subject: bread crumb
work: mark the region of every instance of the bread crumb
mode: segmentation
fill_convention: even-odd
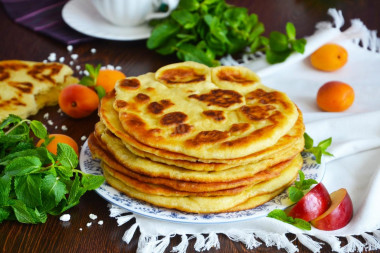
[[[97,219],[97,215],[93,214],[90,214],[89,216],[92,220],[96,220]]]
[[[99,225],[103,225],[103,220],[99,220],[98,223]]]
[[[56,53],[50,53],[50,54],[47,59],[52,62],[55,61],[56,61]]]
[[[60,219],[62,221],[69,221],[71,217],[70,218],[70,214],[65,214],[61,216]]]
[[[86,224],[88,228],[89,227],[92,225],[92,222],[90,222]]]
[[[48,120],[48,122],[47,123],[52,126],[54,123],[52,120]]]
[[[49,117],[49,113],[45,113],[43,116],[44,119],[48,119]]]
[[[66,125],[62,125],[61,128],[63,131],[67,131],[68,129]]]
[[[88,138],[86,136],[82,136],[81,139],[83,141],[84,141]]]
[[[77,59],[78,59],[78,54],[72,54],[71,57],[74,61]]]

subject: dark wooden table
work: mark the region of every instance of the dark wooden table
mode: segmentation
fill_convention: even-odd
[[[45,224],[35,225],[27,225],[14,222],[3,222],[0,226],[0,252],[136,252],[139,235],[135,235],[129,245],[121,240],[124,232],[133,224],[133,220],[119,227],[115,219],[109,217],[108,203],[94,192],[88,192],[82,198],[80,204],[69,210],[72,219],[68,222],[61,222],[58,217],[50,216]],[[380,1],[376,0],[266,0],[235,1],[229,0],[230,3],[247,7],[250,11],[258,14],[259,18],[265,25],[267,36],[270,31],[277,30],[284,32],[286,21],[295,23],[298,37],[311,35],[314,31],[315,25],[318,21],[331,20],[327,13],[328,8],[336,8],[342,11],[346,21],[344,28],[348,27],[351,19],[359,17],[370,30],[380,30]],[[83,68],[85,63],[121,66],[124,73],[128,76],[137,75],[156,70],[161,66],[178,61],[173,57],[165,57],[148,50],[144,40],[128,42],[103,40],[99,39],[91,42],[74,46],[74,52],[80,56],[75,63]],[[70,56],[65,45],[43,35],[36,33],[16,24],[8,18],[2,6],[0,6],[0,60],[13,59],[41,61],[47,58],[51,52],[55,52],[58,56]],[[48,112],[54,125],[47,124],[49,133],[62,133],[72,136],[81,146],[84,142],[81,137],[89,135],[93,130],[94,124],[98,119],[96,113],[84,119],[75,120],[57,113],[58,106],[43,109],[33,118],[48,123],[43,115]],[[220,235],[220,250],[213,248],[208,252],[279,252],[278,248],[261,246],[253,250],[247,250],[242,243],[233,242],[224,236]],[[85,225],[91,221],[89,217],[91,213],[96,214],[99,220],[104,220],[104,225],[93,224],[90,228]],[[173,238],[166,252],[170,252],[171,248],[179,244],[179,236]],[[296,241],[300,252],[308,252],[307,248]],[[193,252],[195,240],[191,240],[187,252]],[[331,248],[325,246],[321,252],[331,252]],[[89,53],[92,48],[97,50],[96,54]],[[60,128],[64,125],[68,127],[66,131]]]

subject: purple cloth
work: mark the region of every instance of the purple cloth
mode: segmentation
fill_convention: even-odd
[[[4,8],[10,17],[16,22],[35,31],[46,35],[68,45],[71,44],[75,44],[92,40],[95,38],[93,38],[78,32],[69,27],[64,21],[61,14],[63,6],[69,1],[67,0],[0,0],[3,4]]]

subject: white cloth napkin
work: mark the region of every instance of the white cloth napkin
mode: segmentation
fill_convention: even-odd
[[[322,181],[330,192],[343,188],[347,189],[352,199],[354,207],[354,216],[350,224],[339,230],[327,232],[313,228],[309,231],[304,231],[277,220],[265,217],[248,221],[223,224],[184,224],[152,219],[138,215],[112,205],[110,209],[111,214],[121,225],[133,218],[137,218],[135,224],[128,228],[122,239],[129,243],[138,227],[141,233],[138,246],[138,252],[163,252],[170,242],[170,238],[176,235],[182,235],[181,243],[172,249],[173,252],[186,252],[189,240],[196,239],[194,247],[197,251],[208,250],[213,247],[219,248],[218,234],[226,234],[231,240],[243,242],[249,250],[263,244],[270,246],[276,246],[290,252],[298,251],[297,247],[284,234],[293,232],[301,242],[313,252],[319,252],[323,243],[315,241],[309,236],[314,236],[327,243],[337,252],[347,252],[380,249],[380,202],[378,198],[380,191],[380,58],[379,50],[380,42],[374,33],[367,30],[359,20],[353,20],[351,28],[341,33],[340,28],[344,22],[342,14],[333,9],[328,11],[334,17],[335,26],[326,22],[318,24],[316,33],[308,39],[305,55],[293,55],[285,63],[269,66],[263,58],[255,59],[251,56],[245,58],[239,63],[230,58],[224,59],[224,64],[241,64],[247,66],[257,72],[265,85],[286,92],[304,113],[306,131],[316,143],[329,137],[333,137],[333,145],[327,150],[335,155],[326,161],[326,172]],[[318,89],[324,82],[338,80],[346,82],[354,88],[356,96],[353,106],[345,112],[339,113],[320,112],[315,103],[315,97]],[[316,48],[330,41],[343,45],[348,51],[349,61],[342,69],[331,73],[320,72],[312,68],[308,62],[308,57]],[[338,238],[342,236],[346,237],[348,243],[344,246]],[[351,235],[361,235],[365,242],[360,241]],[[358,46],[359,40],[365,45],[366,50]]]

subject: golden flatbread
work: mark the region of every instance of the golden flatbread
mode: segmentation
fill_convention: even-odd
[[[298,171],[301,167],[303,162],[301,155],[298,155],[286,169],[282,171],[281,175],[273,179],[254,185],[235,195],[229,196],[202,197],[196,196],[179,197],[171,196],[163,196],[152,194],[144,193],[123,183],[120,179],[112,176],[106,171],[104,171],[104,175],[108,183],[113,187],[131,197],[148,202],[157,206],[195,213],[209,213],[226,212],[254,197],[272,193],[287,186],[293,182],[297,175]],[[253,204],[247,204],[252,208]],[[269,198],[275,197],[272,194]],[[261,205],[263,201],[259,201]]]
[[[178,191],[195,192],[210,192],[230,189],[243,186],[252,185],[260,182],[265,181],[280,175],[280,173],[290,162],[290,160],[277,164],[274,166],[265,170],[258,172],[250,177],[223,182],[213,182],[209,183],[199,182],[194,182],[156,176],[152,177],[148,175],[138,173],[119,163],[108,151],[104,149],[106,145],[102,145],[92,133],[88,139],[88,144],[94,157],[99,158],[107,167],[109,171],[116,171],[126,176],[133,178],[140,182],[159,185],[163,185]]]
[[[210,68],[204,65],[193,62],[184,62],[165,66],[154,73],[149,73],[135,77],[131,77],[118,81],[115,87],[116,97],[114,108],[118,113],[119,121],[126,133],[145,145],[159,149],[205,159],[231,159],[246,156],[272,146],[293,127],[298,117],[298,112],[296,107],[286,94],[269,88],[261,84],[257,76],[251,71],[242,67],[226,67]]]
[[[212,170],[217,170],[234,167],[235,166],[259,161],[266,158],[274,155],[278,156],[281,152],[281,149],[291,147],[302,151],[304,144],[303,134],[304,130],[303,118],[300,112],[298,116],[298,119],[291,130],[286,134],[274,145],[258,152],[238,158],[230,159],[204,159],[190,156],[161,149],[153,148],[138,141],[125,132],[121,125],[116,112],[112,106],[115,102],[114,98],[115,96],[114,92],[109,92],[101,101],[101,105],[98,111],[101,121],[104,125],[98,124],[95,126],[108,129],[120,139],[123,141],[127,148],[134,147],[129,150],[139,156],[140,156],[150,158],[159,162],[164,162],[163,159],[172,160],[172,162],[169,161],[165,163],[177,165],[176,160],[183,164],[178,164],[178,165],[188,169],[199,170],[204,170],[202,163],[214,163]],[[154,159],[154,157],[157,157],[161,160]],[[192,163],[186,163],[186,161],[190,162]]]
[[[98,112],[100,119],[88,140],[89,147],[94,157],[100,159],[105,178],[110,185],[131,197],[162,207],[197,213],[231,212],[253,208],[266,202],[279,194],[295,180],[303,163],[300,153],[304,147],[304,140],[303,136],[305,129],[301,112],[291,100],[283,93],[264,86],[256,74],[244,67],[228,67],[224,66],[212,68],[193,62],[183,62],[162,67],[155,72],[119,80],[116,84],[115,89],[102,98]]]
[[[59,63],[47,63],[26,61],[14,60],[0,61],[0,122],[4,120],[9,114],[14,114],[23,118],[36,114],[42,107],[50,105],[56,105],[58,101],[58,97],[61,89],[69,84],[78,82],[78,80],[72,76],[73,72],[71,68],[66,65]]]

